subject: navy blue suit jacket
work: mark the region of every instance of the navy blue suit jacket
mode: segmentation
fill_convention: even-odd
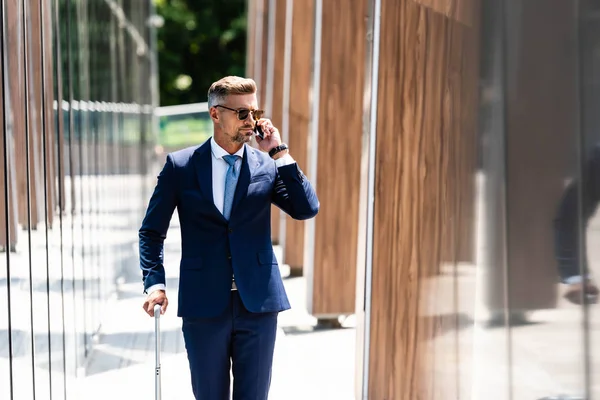
[[[158,179],[139,232],[140,265],[143,277],[144,291],[152,285],[165,282],[163,259],[163,244],[173,212],[177,207],[180,224],[182,242],[180,268],[178,317],[214,317],[223,312],[229,301],[233,273],[241,300],[250,312],[279,312],[290,308],[271,241],[271,202],[293,218],[301,220],[315,217],[319,208],[319,201],[311,184],[295,163],[277,168],[273,160],[265,153],[246,145],[229,221],[225,219],[213,203],[212,182],[212,154],[209,140],[203,144],[169,154]]]

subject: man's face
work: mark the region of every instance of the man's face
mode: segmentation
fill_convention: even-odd
[[[247,117],[241,121],[238,116],[240,113],[231,110],[255,110],[258,108],[256,94],[246,94],[242,95],[230,95],[226,97],[224,102],[220,104],[223,107],[215,107],[211,108],[211,117],[220,130],[231,142],[241,144],[249,142],[253,135],[253,131],[255,123],[252,113],[247,113]]]

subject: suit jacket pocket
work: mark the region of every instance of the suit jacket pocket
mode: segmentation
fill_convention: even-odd
[[[249,183],[250,184],[252,184],[262,182],[270,182],[272,179],[270,175],[266,174],[260,174],[262,175],[253,176]]]
[[[277,260],[272,250],[264,250],[257,253],[258,261],[260,265],[272,265],[277,264]]]
[[[271,180],[267,175],[263,175],[256,178],[259,178],[251,181],[248,187],[247,192],[247,198],[252,199],[259,200],[259,202],[264,203],[265,199],[271,195],[273,185]],[[251,208],[250,204],[247,208]]]

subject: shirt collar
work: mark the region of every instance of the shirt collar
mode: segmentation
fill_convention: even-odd
[[[214,157],[218,159],[223,159],[224,156],[229,154],[228,152],[218,145],[214,139],[215,138],[211,138],[211,150]],[[242,158],[243,158],[244,152],[244,146],[243,146],[234,154]]]

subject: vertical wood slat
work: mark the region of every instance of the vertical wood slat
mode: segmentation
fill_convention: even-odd
[[[42,158],[42,118],[41,113],[43,102],[41,95],[42,91],[41,40],[41,26],[39,12],[39,2],[42,0],[31,0],[28,6],[29,21],[27,29],[28,55],[29,65],[25,67],[28,74],[28,89],[27,98],[29,110],[29,124],[30,146],[29,150],[31,211],[32,228],[36,228],[42,218],[44,203],[44,197],[43,186],[44,184]]]
[[[270,41],[269,32],[270,19],[275,17],[272,13],[277,11],[279,4],[276,4],[275,11],[270,8],[270,0],[254,0],[256,25],[253,30],[255,35],[256,44],[260,41],[260,49],[255,48],[252,57],[254,61],[254,66],[252,70],[254,77],[257,81],[258,86],[257,91],[257,96],[260,107],[272,114],[272,109],[271,104],[268,104],[268,92],[275,89],[268,86],[269,52]],[[271,211],[271,237],[274,244],[278,244],[279,240],[280,211],[276,206],[272,206]],[[276,58],[279,56],[275,53]]]
[[[7,191],[8,203],[7,205],[4,197],[1,201],[3,214],[8,206],[8,221],[5,220],[7,216],[2,215],[3,225],[4,229],[8,223],[9,238],[6,237],[6,228],[0,235],[1,245],[7,250],[14,250],[18,240],[19,208],[19,189],[17,184],[18,180],[16,164],[16,141],[17,133],[14,122],[15,118],[15,113],[14,109],[15,97],[14,93],[16,90],[15,85],[16,79],[12,79],[13,76],[17,77],[18,65],[10,62],[11,58],[18,60],[19,53],[15,52],[14,48],[18,45],[18,37],[14,37],[18,31],[17,18],[6,18],[7,26],[6,25],[7,37],[5,43],[6,60],[7,70],[3,71],[6,80],[10,82],[8,87],[3,87],[3,99],[7,100],[9,104],[3,104],[6,119],[2,125],[2,130],[6,140],[7,149],[2,148],[3,154],[6,150],[6,160],[2,159],[3,164],[5,161],[9,169],[6,172],[7,181],[4,187]],[[18,15],[18,2],[14,0],[6,2],[5,12],[9,15]],[[4,165],[2,165],[3,179],[4,173]]]
[[[478,12],[477,4],[479,0],[412,0],[423,6],[428,7],[434,11],[454,20],[471,27],[477,22],[477,10]]]
[[[26,97],[24,91],[24,66],[23,62],[24,44],[22,32],[22,2],[15,0],[9,0],[6,4],[7,14],[15,17],[7,18],[7,55],[9,90],[11,117],[8,124],[12,126],[12,134],[14,146],[14,158],[11,162],[15,167],[16,179],[18,222],[23,227],[27,227],[27,196],[26,153],[25,128],[24,101]]]
[[[458,296],[455,272],[460,254],[460,235],[463,228],[460,201],[462,194],[453,186],[458,183],[468,189],[471,185],[475,155],[473,143],[476,117],[476,92],[477,74],[472,65],[477,63],[477,31],[411,0],[382,0],[379,69],[374,213],[369,358],[368,398],[421,399],[458,398],[461,386],[457,360],[464,354],[458,344],[462,316]]]
[[[246,56],[245,77],[254,78],[255,70],[254,72],[256,46],[255,45],[257,30],[257,14],[258,0],[249,0],[246,2],[247,6],[247,15],[246,19],[247,23]]]
[[[314,27],[314,0],[294,0],[293,5],[293,11],[291,49],[291,58],[289,114],[289,134],[287,140],[292,155],[301,168],[306,168],[308,161],[308,140],[310,113],[309,92],[312,75],[312,63]],[[302,275],[303,266],[305,222],[287,218],[285,226],[286,230],[284,246],[285,254],[285,262],[289,265],[292,276]]]
[[[442,143],[441,220],[441,248],[439,264],[439,275],[430,280],[425,293],[430,293],[428,316],[434,315],[429,349],[431,368],[426,364],[427,371],[436,371],[422,377],[427,384],[432,383],[431,395],[433,399],[450,398],[467,399],[471,397],[473,371],[471,362],[473,345],[472,323],[475,315],[475,287],[473,279],[475,272],[475,235],[474,230],[476,158],[477,115],[479,75],[479,19],[473,19],[468,26],[450,14],[442,18],[445,27],[443,38],[446,63],[442,68],[444,77],[440,99],[442,103],[440,138]],[[479,2],[471,2],[470,12],[479,15]]]
[[[46,169],[46,173],[45,182],[47,194],[47,215],[49,227],[53,226],[55,209],[58,202],[57,197],[56,183],[57,177],[56,173],[55,162],[57,155],[55,151],[55,124],[53,104],[55,100],[54,85],[53,52],[53,46],[54,34],[52,31],[51,1],[47,0],[40,0],[44,5],[45,14],[42,17],[44,21],[41,32],[44,36],[44,64],[42,67],[45,71],[44,99],[45,117]]]
[[[40,219],[42,201],[40,166],[39,162],[40,158],[39,119],[36,111],[40,109],[35,95],[42,83],[35,79],[33,65],[40,65],[35,53],[35,35],[31,33],[32,26],[23,27],[23,17],[24,9],[22,3],[15,4],[13,11],[17,13],[13,22],[8,24],[10,29],[9,42],[13,45],[8,47],[13,55],[9,57],[9,63],[14,68],[18,69],[15,80],[11,89],[12,106],[14,111],[15,162],[17,166],[18,205],[19,213],[19,221],[22,226],[35,229]],[[27,7],[27,17],[33,18],[31,6],[35,6],[35,1]],[[29,143],[27,144],[25,128],[29,137]],[[28,65],[25,64],[25,52],[28,59]],[[28,168],[24,167],[27,163],[27,157],[29,157]],[[26,23],[31,26],[32,19]],[[27,88],[24,82],[27,78]]]
[[[351,7],[346,7],[346,2],[339,0],[320,1],[322,7],[320,65],[315,64],[314,68],[320,68],[319,90],[313,94],[318,97],[319,121],[310,121],[317,124],[316,137],[310,136],[310,165],[316,165],[316,170],[308,170],[309,178],[316,182],[316,189],[321,205],[319,216],[307,222],[304,265],[307,269],[308,309],[311,314],[325,318],[354,313],[355,308],[356,258],[358,231],[358,217],[362,120],[362,101],[364,78],[364,63],[356,60],[364,60],[366,53],[366,28],[367,0],[358,1]]]
[[[66,75],[63,61],[66,57],[66,49],[64,45],[66,41],[64,30],[59,27],[66,23],[58,6],[55,2],[51,2],[52,16],[49,17],[50,22],[49,31],[51,31],[53,26],[57,29],[53,31],[52,58],[52,68],[55,73],[56,82],[54,86],[56,87],[56,140],[51,144],[56,156],[57,194],[58,212],[63,214],[66,210],[67,204],[66,200],[67,196],[66,192],[65,175],[66,177],[65,169],[67,165],[66,159],[65,128],[65,119],[68,115],[63,108],[63,102],[69,96],[63,89],[68,79]],[[115,80],[112,84],[116,84]]]
[[[82,151],[79,127],[79,112],[74,105],[74,101],[80,100],[81,90],[81,74],[79,62],[80,54],[80,34],[78,30],[78,19],[76,3],[71,3],[69,7],[65,7],[64,22],[70,32],[64,39],[68,39],[64,55],[66,61],[65,74],[66,81],[64,97],[69,104],[69,109],[66,116],[68,121],[67,138],[65,150],[65,158],[69,173],[69,192],[68,197],[70,204],[69,212],[72,217],[72,229],[79,224],[80,213],[79,209],[81,200],[78,195],[80,188],[80,182],[79,178],[81,169],[80,158]],[[131,101],[130,94],[134,87],[136,79],[125,78],[120,85],[125,103]],[[121,50],[123,70],[132,70],[135,64],[123,41]],[[123,149],[116,143],[117,164],[120,172],[124,170]],[[80,235],[72,235],[74,248],[79,247]],[[119,138],[123,137],[125,127],[121,126],[117,134]],[[126,37],[122,29],[119,33],[121,38]],[[76,250],[75,255],[80,254]]]
[[[0,248],[5,251],[8,251],[9,246],[8,241],[6,225],[7,224],[6,213],[6,208],[7,206],[5,196],[5,192],[7,189],[7,182],[5,182],[5,154],[4,143],[7,133],[5,129],[4,118],[5,111],[4,96],[4,85],[0,83],[0,130],[3,136],[0,139],[0,179],[2,182],[2,189],[0,192]],[[3,66],[0,62],[0,76],[3,76]],[[0,20],[0,29],[2,23]]]
[[[283,96],[284,74],[285,36],[286,14],[286,0],[276,0],[276,5],[275,10],[270,10],[270,12],[275,12],[275,22],[274,36],[268,39],[274,42],[269,45],[274,46],[273,61],[273,79],[272,86],[266,89],[272,92],[271,98],[272,100],[269,105],[272,123],[276,127],[281,131],[282,127],[283,113]],[[281,244],[282,235],[280,231],[281,225],[281,221],[284,216],[283,212],[275,206],[272,206],[271,225],[272,238],[275,243]]]
[[[255,71],[255,75],[259,76],[258,99],[260,107],[264,108],[266,106],[267,78],[268,61],[269,29],[269,0],[258,0],[260,4],[258,11],[261,15],[262,21],[262,25],[256,27],[261,31],[260,36],[261,48],[260,52],[256,51],[255,57],[258,57],[260,64],[260,69]]]
[[[447,128],[453,133],[444,142],[445,160],[442,170],[443,180],[450,179],[456,184],[446,186],[443,193],[441,255],[443,263],[465,262],[473,264],[475,260],[475,189],[473,175],[476,168],[476,127],[477,119],[473,118],[472,110],[464,105],[476,106],[477,102],[473,97],[477,95],[478,79],[463,79],[459,74],[467,73],[474,77],[478,76],[478,63],[476,58],[464,59],[450,55],[447,66],[448,82],[449,87],[442,98],[444,118],[453,124]],[[448,33],[448,50],[458,54],[479,57],[477,48],[479,35],[465,34],[465,29],[472,29],[479,33],[479,18],[471,18],[468,25],[463,24],[463,15],[479,15],[479,0],[438,0],[436,4],[440,7],[446,3],[444,15],[453,23]],[[450,100],[449,95],[457,96]]]

